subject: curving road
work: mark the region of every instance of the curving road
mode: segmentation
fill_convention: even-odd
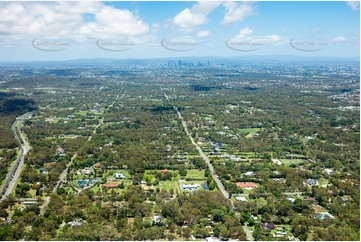
[[[12,130],[14,134],[16,139],[19,143],[20,152],[9,173],[8,174],[4,184],[0,191],[2,195],[1,200],[5,199],[6,197],[10,195],[21,172],[21,169],[24,163],[25,156],[28,152],[30,150],[30,146],[23,134],[21,130],[21,126],[22,126],[24,121],[31,118],[32,113],[28,113],[16,118],[16,120],[12,126]]]

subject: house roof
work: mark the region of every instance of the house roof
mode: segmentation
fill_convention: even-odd
[[[262,226],[261,227],[265,230],[271,231],[272,230],[276,228],[276,226],[272,223],[264,223],[260,225]]]
[[[307,179],[306,181],[305,179],[305,183],[309,185],[315,185],[319,182],[315,179]]]
[[[198,184],[182,184],[181,187],[183,189],[193,189],[197,188],[197,189],[201,186]]]
[[[108,183],[106,184],[102,184],[99,186],[106,187],[114,187],[118,186],[118,183]]]
[[[237,182],[236,185],[240,188],[257,188],[257,185],[255,183],[251,182]]]
[[[253,171],[249,171],[245,173],[244,172],[244,176],[251,176],[255,173]]]
[[[239,196],[240,197],[235,197],[236,201],[243,201],[247,202],[247,199],[245,197]]]
[[[315,214],[317,215],[315,216],[316,218],[321,220],[330,219],[335,219],[335,217],[331,214],[327,212],[320,212]]]

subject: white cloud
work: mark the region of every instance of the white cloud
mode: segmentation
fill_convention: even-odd
[[[339,36],[337,37],[331,38],[331,41],[336,42],[342,42],[347,40],[347,38],[343,36]]]
[[[242,21],[244,18],[253,14],[253,5],[247,2],[235,2],[229,1],[231,2],[225,2],[223,5],[226,10],[226,12],[224,18],[222,22],[224,24],[228,24],[240,21]]]
[[[194,27],[201,25],[207,22],[206,16],[202,14],[193,13],[190,9],[187,8],[184,10],[176,16],[175,16],[174,20],[174,24],[179,27],[185,32],[189,32],[193,31]]]
[[[117,9],[110,7],[104,7],[94,14],[96,21],[91,23],[86,24],[80,29],[80,34],[85,34],[90,35],[96,33],[106,35],[122,35],[129,36],[140,35],[145,33],[150,29],[147,25],[132,14],[129,10],[125,10]]]
[[[313,34],[321,33],[320,32],[321,30],[319,28],[315,27],[316,28],[313,28],[309,31]]]
[[[177,27],[179,27],[182,31],[187,33],[190,32],[194,31],[197,27],[204,24],[208,22],[207,15],[220,5],[222,3],[216,2],[207,2],[203,1],[195,4],[191,9],[187,8],[182,11],[174,17],[173,22],[173,24]]]
[[[243,41],[251,43],[260,43],[264,44],[269,43],[280,43],[283,41],[284,41],[282,37],[276,34],[266,35],[260,36],[250,35],[253,34],[253,30],[251,28],[247,27],[240,29],[240,31],[238,35],[232,39],[240,41]]]
[[[247,27],[242,29],[241,29],[239,33],[239,36],[243,36],[252,34],[253,32],[253,30],[251,28]]]
[[[22,2],[18,3],[4,2],[0,2],[0,37],[13,38],[28,38],[40,36],[46,38],[65,38],[80,41],[90,38],[105,38],[121,36],[138,36],[146,34],[149,30],[148,25],[128,10],[115,8],[107,6],[100,2]],[[91,20],[87,20],[84,15],[89,15],[94,18]]]
[[[158,23],[154,23],[156,24],[152,24],[151,28],[151,32],[153,33],[157,33],[160,29],[161,25]]]
[[[254,36],[248,35],[239,35],[233,38],[232,39],[237,41],[257,44],[261,44],[261,45],[273,43],[276,44],[280,44],[285,41],[284,40],[282,37],[276,34],[271,34],[273,35]]]
[[[355,10],[359,10],[360,6],[360,2],[358,1],[348,1],[347,4],[351,9],[355,11]]]
[[[210,33],[208,30],[203,30],[199,32],[198,32],[197,36],[200,37],[208,37]]]

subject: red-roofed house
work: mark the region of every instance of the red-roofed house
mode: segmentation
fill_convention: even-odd
[[[118,186],[118,183],[108,183],[106,184],[101,184],[100,186],[102,187],[113,188]]]
[[[255,183],[249,182],[237,182],[236,185],[240,188],[248,189],[252,189],[257,188],[257,185]]]
[[[169,171],[166,169],[160,171],[163,173],[167,173]]]

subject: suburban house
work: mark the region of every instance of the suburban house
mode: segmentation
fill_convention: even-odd
[[[248,189],[252,189],[257,188],[257,184],[256,184],[252,182],[237,182],[236,184],[239,188]]]
[[[65,152],[64,148],[60,147],[59,146],[56,150],[59,155],[61,156],[65,156]]]
[[[318,184],[318,181],[315,179],[306,179],[304,183],[308,185],[313,186]]]
[[[273,230],[277,227],[272,223],[265,223],[261,224],[261,226],[264,230],[269,231]]]
[[[108,183],[106,184],[102,184],[100,185],[101,187],[114,188],[118,186],[118,183]]]
[[[81,218],[79,219],[77,219],[73,221],[71,221],[66,224],[68,224],[72,226],[79,226],[83,224],[81,223],[83,223]]]
[[[116,179],[124,179],[125,177],[125,175],[121,173],[115,173],[114,176]]]
[[[162,220],[162,217],[158,215],[153,216],[153,219],[152,220],[154,224],[160,224]]]
[[[324,172],[328,174],[329,175],[333,174],[335,172],[331,169],[328,168],[324,169]]]
[[[286,199],[293,203],[296,199],[294,198],[288,198]]]
[[[335,217],[331,214],[327,212],[320,212],[316,213],[315,219],[316,218],[321,220],[330,219],[335,219]]]
[[[21,203],[24,205],[29,206],[37,205],[37,201],[35,200],[28,200]]]
[[[235,197],[235,200],[238,201],[247,202],[247,199],[246,198],[242,196]]]
[[[90,175],[92,171],[92,168],[88,167],[85,168],[81,170],[82,174],[86,175]]]
[[[198,184],[181,184],[180,186],[181,190],[186,190],[191,191],[196,190],[200,188],[200,185]]]
[[[44,167],[40,168],[39,167],[39,172],[44,175],[48,174],[47,170],[45,169],[47,168],[42,168]]]
[[[287,236],[287,232],[283,231],[276,231],[273,236],[277,238],[279,238]]]
[[[247,177],[255,175],[254,174],[254,172],[252,171],[250,171],[245,173],[244,172],[244,176],[248,176]]]

